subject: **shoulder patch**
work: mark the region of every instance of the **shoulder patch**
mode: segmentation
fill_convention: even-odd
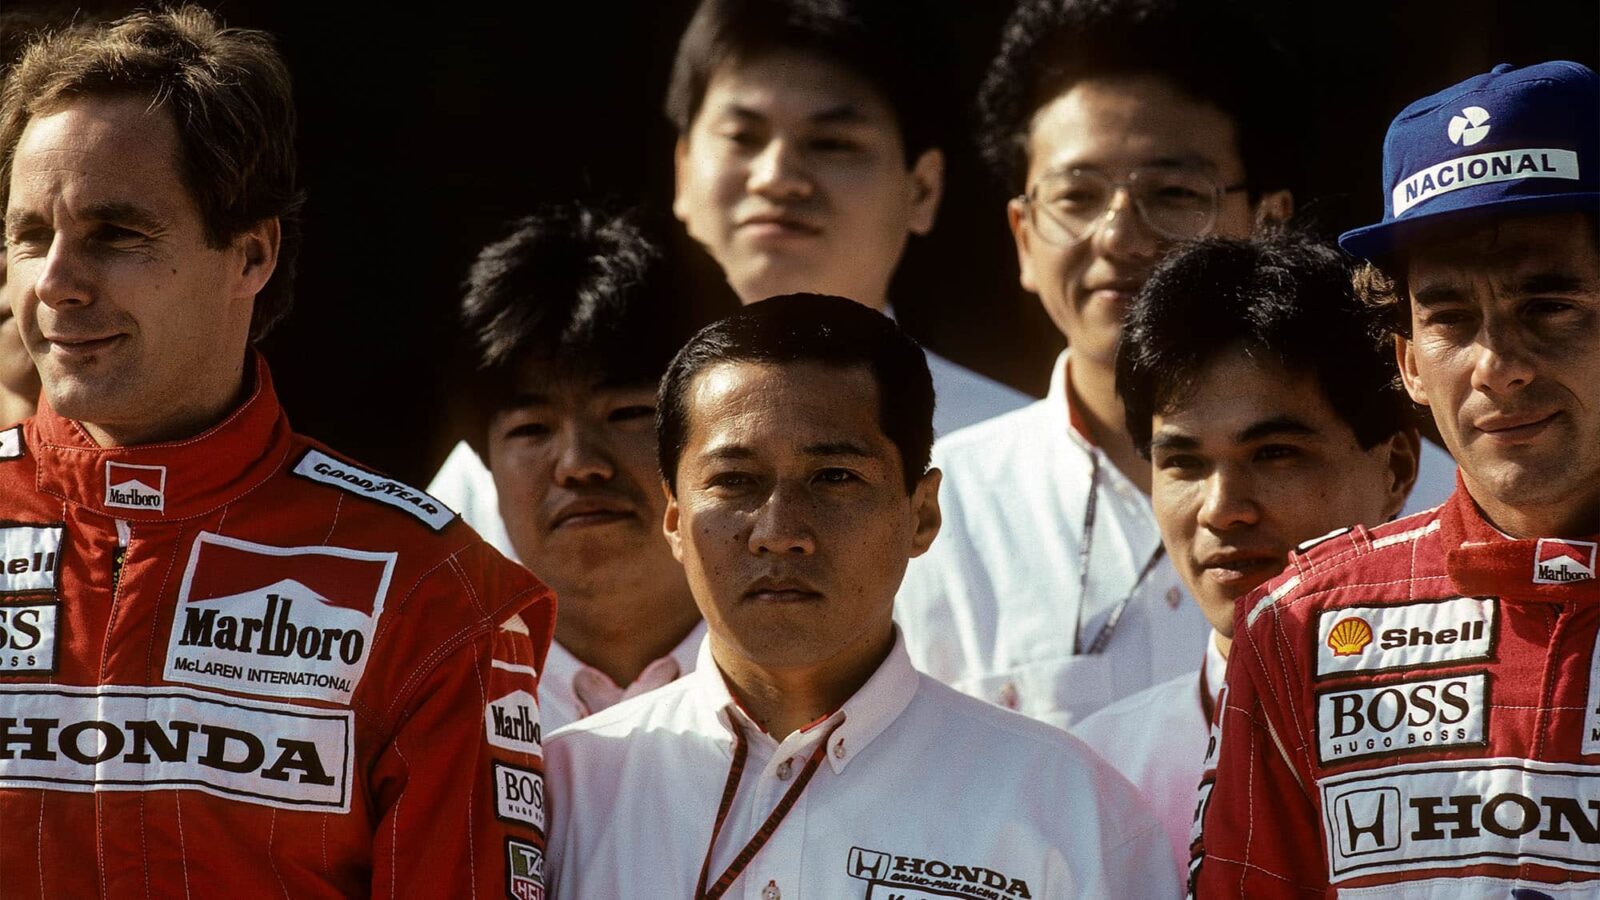
[[[336,458],[313,448],[306,451],[294,468],[293,473],[304,478],[339,488],[368,499],[396,508],[413,516],[436,532],[440,531],[456,517],[455,513],[441,501],[419,490],[356,465]]]
[[[20,424],[0,433],[0,460],[6,460],[19,458],[25,455],[25,447],[22,436],[22,429]]]

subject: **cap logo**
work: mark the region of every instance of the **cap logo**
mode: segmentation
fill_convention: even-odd
[[[1483,107],[1471,106],[1463,109],[1460,115],[1453,116],[1448,125],[1448,135],[1452,143],[1467,147],[1473,146],[1487,137],[1491,128],[1487,123],[1491,115]]]
[[[109,508],[127,509],[164,512],[164,493],[167,470],[166,466],[149,466],[119,463],[107,460],[106,465],[106,491],[104,505]]]
[[[1595,578],[1597,544],[1593,542],[1553,539],[1541,539],[1536,543],[1534,570],[1532,580],[1534,584],[1563,584]]]

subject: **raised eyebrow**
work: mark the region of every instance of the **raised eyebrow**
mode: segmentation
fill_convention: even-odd
[[[1314,437],[1320,435],[1320,431],[1307,423],[1292,416],[1275,416],[1252,424],[1239,432],[1235,439],[1237,443],[1249,443],[1273,437],[1292,436]]]
[[[1519,292],[1527,295],[1548,294],[1568,294],[1577,293],[1583,290],[1584,284],[1583,279],[1567,274],[1554,272],[1532,273],[1519,281]]]
[[[31,227],[47,224],[45,218],[37,212],[30,210],[14,210],[7,214],[5,220],[5,232],[9,234]]]
[[[164,222],[152,212],[145,208],[132,203],[121,201],[106,201],[88,205],[84,211],[85,217],[93,221],[100,221],[129,226],[138,230],[149,231],[160,231],[164,226]]]
[[[727,444],[710,447],[699,454],[700,458],[716,460],[745,460],[754,458],[756,454],[752,449],[739,445]]]
[[[807,445],[801,449],[807,456],[828,457],[843,457],[870,458],[875,455],[868,449],[858,444],[847,441],[821,442]]]

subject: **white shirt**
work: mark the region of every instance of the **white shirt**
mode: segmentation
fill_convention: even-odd
[[[1148,862],[1164,853],[1165,833],[1133,788],[1075,738],[959,694],[915,672],[899,638],[889,657],[837,713],[779,741],[763,733],[734,702],[706,644],[696,672],[668,686],[580,721],[550,737],[545,747],[552,815],[545,879],[554,899],[571,900],[693,896],[733,759],[736,727],[748,737],[748,759],[713,852],[708,883],[715,883],[803,772],[812,752],[825,740],[825,756],[789,811],[725,896],[750,900],[838,900],[842,898],[1020,898],[1044,898],[1180,896],[1175,872]]]
[[[935,393],[934,430],[936,435],[944,435],[1032,403],[1034,398],[1009,386],[968,369],[931,351],[924,350]]]
[[[1422,438],[1419,459],[1419,470],[1417,480],[1399,516],[1407,516],[1439,506],[1453,493],[1456,485],[1456,463],[1450,454],[1426,438]]]
[[[939,440],[932,461],[945,472],[939,496],[944,526],[928,552],[910,563],[895,609],[915,666],[966,693],[1064,728],[1118,699],[1192,670],[1211,629],[1163,554],[1140,582],[1139,575],[1161,547],[1150,499],[1070,426],[1066,384],[1067,353],[1058,358],[1047,398]],[[1087,592],[1080,594],[1085,517],[1091,492],[1096,499]],[[1124,597],[1129,601],[1101,653],[1080,653],[1095,641]]]
[[[460,441],[453,449],[426,489],[429,494],[457,512],[463,520],[506,557],[514,561],[518,559],[500,514],[496,489],[490,472],[478,455],[466,441]]]
[[[1198,787],[1202,778],[1211,723],[1203,696],[1209,696],[1210,708],[1215,709],[1216,695],[1225,683],[1226,659],[1210,639],[1200,671],[1192,671],[1118,701],[1083,720],[1071,730],[1136,787],[1164,824],[1179,877],[1186,877]]]
[[[549,733],[572,722],[631,698],[663,686],[694,670],[699,648],[705,637],[706,627],[702,619],[669,654],[650,663],[632,684],[625,687],[618,686],[605,674],[581,661],[557,641],[552,641],[538,687],[538,699],[542,728]]]

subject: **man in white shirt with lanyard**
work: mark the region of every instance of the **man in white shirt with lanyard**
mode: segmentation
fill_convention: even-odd
[[[753,305],[701,331],[677,356],[663,381],[656,429],[669,497],[664,526],[710,628],[697,671],[673,685],[618,705],[558,732],[546,744],[552,817],[546,875],[554,898],[668,897],[784,899],[868,897],[1032,898],[1177,896],[1177,873],[1157,864],[1166,844],[1159,823],[1131,786],[1075,739],[1055,729],[962,695],[914,670],[891,615],[906,560],[926,550],[939,531],[939,472],[927,467],[934,390],[921,350],[888,319],[844,298],[794,294]]]
[[[541,723],[547,731],[673,680],[690,669],[705,630],[682,573],[659,529],[664,503],[655,470],[654,412],[657,381],[688,330],[673,317],[674,303],[659,252],[628,216],[609,214],[574,204],[548,207],[513,224],[507,235],[481,251],[469,273],[461,314],[480,357],[472,403],[477,409],[476,439],[492,473],[499,504],[492,521],[503,526],[516,558],[539,572],[558,595],[557,629],[538,688]]]
[[[1271,125],[1297,106],[1277,93],[1288,89],[1268,40],[1238,13],[1211,3],[1025,1],[1011,17],[980,97],[985,157],[1017,195],[1007,207],[1025,289],[1037,294],[1071,348],[1057,360],[1045,400],[940,439],[933,460],[944,472],[945,538],[909,569],[896,611],[914,660],[923,670],[966,692],[1064,728],[1122,697],[1190,671],[1210,631],[1165,555],[1149,501],[1149,469],[1127,434],[1112,375],[1123,312],[1161,255],[1176,242],[1206,235],[1244,237],[1260,224],[1285,220],[1291,212],[1292,129]],[[1445,474],[1438,495],[1448,495],[1451,475]]]
[[[1117,387],[1135,445],[1152,466],[1152,501],[1165,549],[1214,631],[1200,668],[1132,695],[1088,717],[1071,730],[1138,786],[1166,824],[1177,871],[1187,871],[1196,795],[1232,636],[1234,601],[1281,571],[1292,549],[1354,524],[1379,526],[1401,509],[1415,479],[1419,438],[1410,420],[1393,352],[1374,338],[1378,317],[1362,303],[1352,279],[1355,262],[1330,246],[1291,234],[1250,241],[1208,239],[1173,252],[1155,269],[1129,311],[1117,360]]]

